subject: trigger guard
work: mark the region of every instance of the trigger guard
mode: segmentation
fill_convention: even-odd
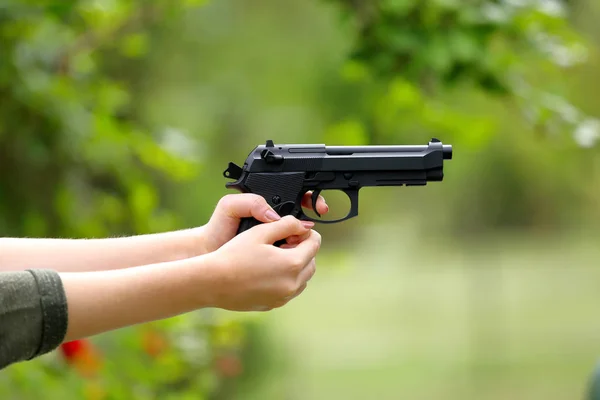
[[[358,216],[358,195],[359,189],[341,189],[349,198],[351,203],[349,213],[344,217],[339,219],[333,220],[327,220],[317,219],[307,216],[301,209],[297,218],[303,220],[311,221],[316,223],[327,224],[339,223],[352,218]],[[316,210],[312,210],[319,215]],[[317,192],[321,193],[322,189]],[[312,207],[316,207],[316,205]]]

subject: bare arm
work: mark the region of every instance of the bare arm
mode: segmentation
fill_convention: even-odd
[[[223,198],[209,223],[194,232],[199,235],[189,242],[196,252],[204,255],[177,260],[181,243],[187,242],[185,231],[166,234],[90,241],[67,240],[1,239],[0,261],[26,269],[0,273],[0,369],[15,362],[31,359],[51,351],[62,342],[93,335],[127,326],[169,317],[203,307],[214,307],[241,311],[248,310],[263,311],[282,306],[303,291],[315,271],[315,257],[320,245],[320,236],[310,229],[313,224],[288,217],[256,227],[234,238],[239,218],[253,216],[266,222],[265,210],[270,209],[263,198],[246,194]],[[175,261],[154,262],[140,267],[122,268],[152,258],[174,258]],[[272,246],[275,241],[287,238],[288,243],[280,248]],[[108,262],[110,269],[101,264]],[[80,266],[86,259],[89,264]]]
[[[179,261],[111,271],[68,273],[60,274],[68,306],[68,326],[65,341],[73,340],[136,324],[170,317],[204,307],[215,307],[239,311],[264,310],[282,306],[302,291],[315,271],[314,259],[320,246],[320,236],[306,225],[290,216],[280,221],[258,227],[234,239],[220,250],[201,256]],[[302,236],[303,240],[299,244],[278,248],[271,245],[275,242],[293,236]]]
[[[201,256],[178,261],[110,271],[59,273],[47,270],[35,270],[0,273],[0,369],[13,363],[34,358],[53,350],[62,342],[87,337],[127,326],[169,317],[204,307],[215,307],[241,311],[251,310],[263,311],[282,306],[303,291],[315,271],[314,258],[320,246],[320,236],[308,226],[290,216],[277,222],[257,227],[235,238],[217,251]],[[271,243],[294,236],[302,238],[299,244],[277,248]]]
[[[202,228],[164,233],[117,238],[97,239],[40,239],[18,238],[0,238],[0,271],[7,271],[24,270],[29,268],[48,269],[64,272],[100,271],[125,268],[142,265],[146,265],[179,260],[200,254],[200,250],[193,247],[195,243],[201,235]]]
[[[171,232],[118,238],[96,239],[42,239],[0,238],[0,271],[15,271],[29,269],[47,269],[63,272],[105,271],[175,261],[202,255],[216,250],[229,240],[235,236],[241,218],[251,216],[265,223],[279,220],[278,216],[262,197],[251,194],[232,194],[222,198],[208,223],[201,227]],[[329,211],[324,199],[320,196],[316,206],[322,215]],[[311,192],[307,192],[303,200],[303,207],[311,208]]]
[[[67,300],[69,320],[65,341],[69,341],[136,324],[166,318],[211,305],[210,292],[217,283],[211,271],[210,262],[204,255],[197,258],[119,270],[69,273],[60,273]]]

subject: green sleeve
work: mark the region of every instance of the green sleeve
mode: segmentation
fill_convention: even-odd
[[[61,278],[57,272],[50,270],[33,269],[31,270],[0,273],[0,369],[14,363],[32,359],[56,349],[62,342],[66,335],[68,320],[67,303],[64,289]]]

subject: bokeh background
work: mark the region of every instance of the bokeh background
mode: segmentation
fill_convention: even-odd
[[[130,0],[23,1],[0,0],[0,233],[5,236],[54,237],[96,237],[151,233],[205,224],[219,198],[228,193],[222,173],[230,160],[240,164],[254,147],[268,139],[281,143],[370,144],[425,144],[432,136],[454,146],[454,159],[446,164],[444,182],[421,187],[363,189],[359,217],[335,226],[318,227],[324,238],[316,275],[303,295],[285,307],[265,314],[242,314],[205,310],[72,343],[47,356],[0,371],[1,399],[444,399],[583,399],[600,352],[600,270],[596,265],[600,257],[600,154],[595,144],[600,131],[599,71],[600,3],[593,0],[486,1],[432,0],[256,0],[252,1]],[[348,205],[334,193],[327,195],[333,214]]]

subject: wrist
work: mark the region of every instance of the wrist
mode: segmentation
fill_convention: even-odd
[[[169,246],[168,247],[169,256],[167,257],[168,261],[174,261],[183,260],[200,256],[207,253],[204,244],[204,231],[203,227],[198,227],[165,233],[167,234]]]
[[[197,257],[205,255],[211,252],[208,247],[207,242],[207,231],[206,226],[202,226],[194,228],[188,229],[185,233],[186,238],[185,241],[185,251],[188,257]]]
[[[213,252],[208,252],[196,258],[197,262],[195,269],[200,287],[200,300],[204,308],[221,308],[223,302],[222,300],[228,296],[228,291],[231,291],[231,280],[228,275],[230,271],[227,264],[222,255],[218,250]]]
[[[218,227],[212,226],[209,224],[187,230],[187,250],[186,250],[190,257],[195,257],[205,255],[214,252],[220,248],[224,242],[230,239],[229,235],[224,235],[227,237],[222,239],[223,233],[223,229]]]

